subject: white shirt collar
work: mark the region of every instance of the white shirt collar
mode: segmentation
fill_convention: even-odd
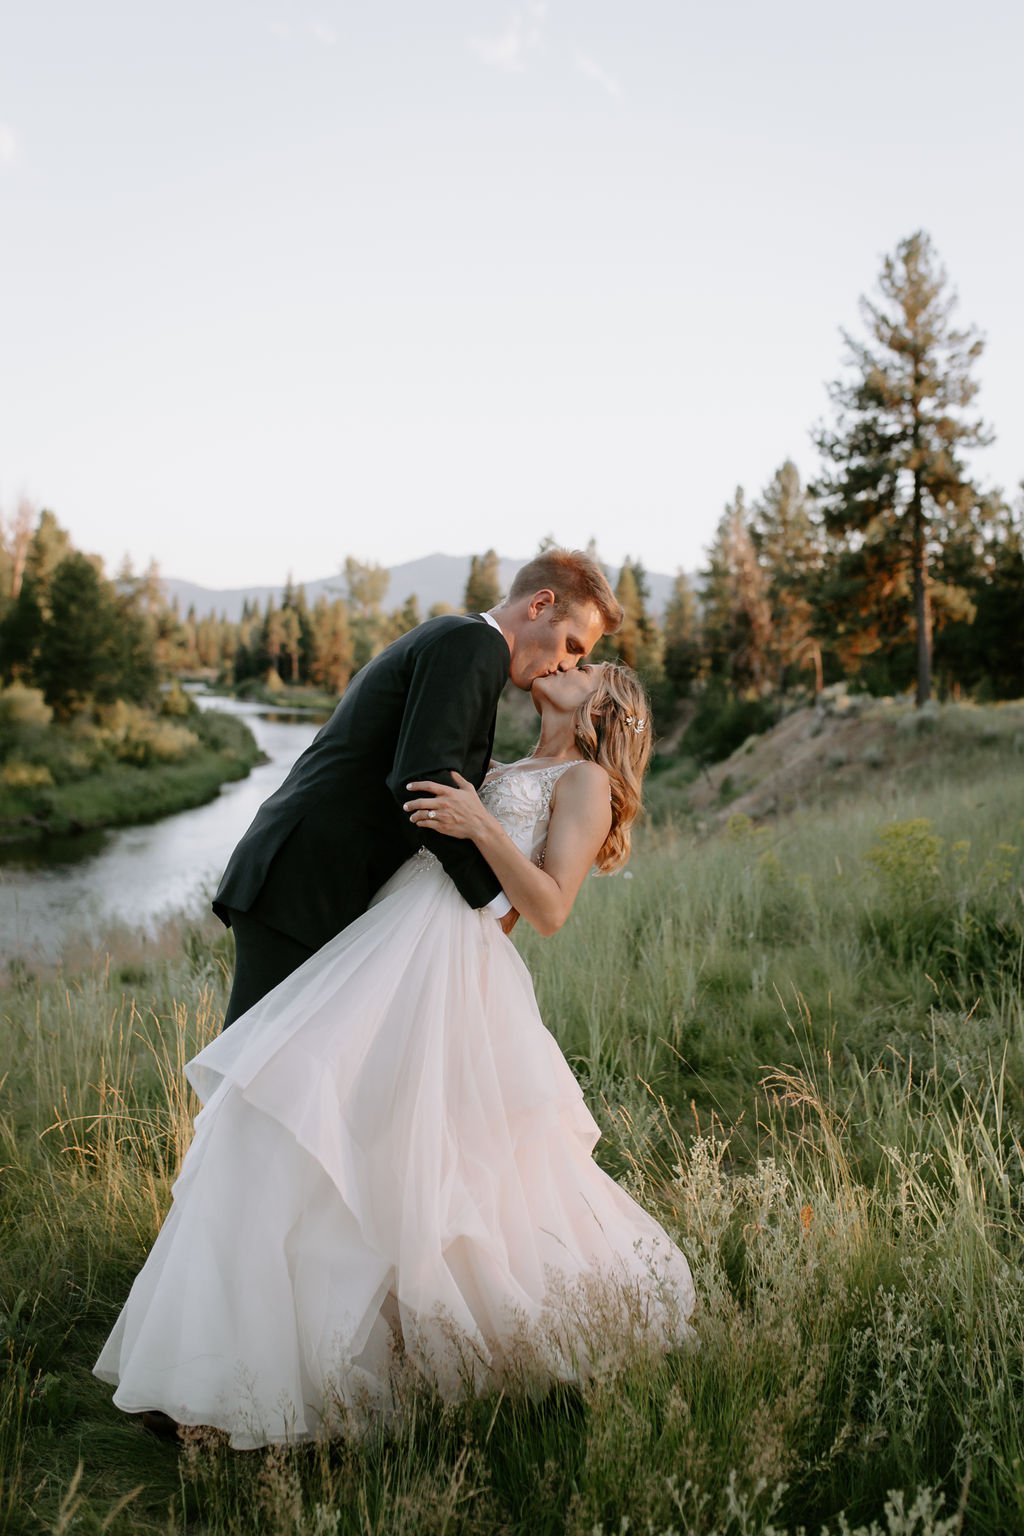
[[[500,633],[502,632],[500,626],[490,613],[485,612],[480,615],[489,625]]]

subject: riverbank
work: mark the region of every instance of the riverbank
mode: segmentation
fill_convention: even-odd
[[[266,682],[256,679],[249,679],[230,689],[215,687],[214,692],[226,693],[243,702],[256,703],[292,712],[328,716],[333,712],[340,698],[339,694],[303,685],[292,686],[280,683],[276,686],[268,686]]]
[[[133,824],[43,838],[0,849],[0,953],[34,970],[67,962],[74,974],[77,957],[104,952],[109,931],[118,936],[130,926],[155,935],[169,911],[196,913],[205,910],[232,851],[261,804],[274,793],[317,731],[317,717],[272,710],[214,695],[201,700],[201,712],[231,717],[218,725],[213,747],[227,745],[232,719],[242,722],[255,738],[260,760],[242,777],[237,763],[229,766],[236,776],[230,783],[222,780],[223,763],[215,765],[220,787],[205,802]],[[138,794],[151,780],[137,771],[128,784]],[[203,784],[186,786],[190,800],[198,800]],[[146,801],[139,811],[144,817],[151,805]]]
[[[0,846],[14,847],[64,835],[149,822],[211,801],[226,783],[246,777],[265,758],[247,724],[239,717],[212,710],[191,712],[176,722],[123,705],[104,720],[63,726],[48,722],[20,723],[10,735],[0,773]]]

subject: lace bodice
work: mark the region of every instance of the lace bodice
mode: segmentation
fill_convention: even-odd
[[[547,836],[552,794],[557,781],[566,770],[582,760],[535,767],[517,765],[507,766],[500,765],[490,771],[479,792],[484,805],[501,823],[518,848],[534,862],[543,862],[543,851]]]

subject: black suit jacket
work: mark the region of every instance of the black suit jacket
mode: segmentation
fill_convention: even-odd
[[[228,908],[250,912],[262,922],[316,949],[365,911],[374,893],[419,846],[435,852],[466,902],[480,908],[496,896],[501,885],[473,843],[412,826],[402,809],[410,780],[429,779],[451,784],[453,768],[479,787],[491,758],[497,702],[508,676],[510,656],[505,638],[481,618],[451,615],[429,620],[395,641],[357,674],[331,717],[298,760],[279,789],[264,802],[230,858],[212,905],[224,922],[230,923]]]

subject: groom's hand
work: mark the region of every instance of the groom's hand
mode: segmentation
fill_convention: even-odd
[[[499,921],[499,925],[505,935],[510,935],[512,931],[519,919],[520,914],[515,908],[511,908]]]

